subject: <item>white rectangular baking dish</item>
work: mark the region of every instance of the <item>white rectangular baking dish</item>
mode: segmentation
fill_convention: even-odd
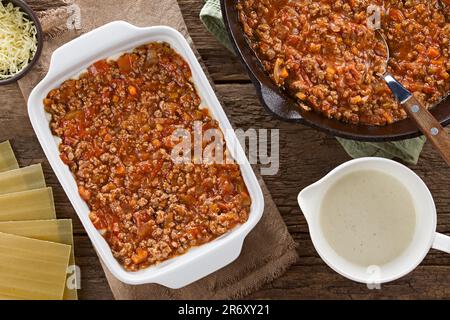
[[[184,37],[174,29],[163,26],[139,28],[122,21],[116,21],[98,28],[60,47],[53,53],[47,75],[33,90],[28,101],[28,111],[31,123],[48,160],[77,213],[95,248],[104,263],[114,276],[122,282],[133,285],[156,283],[172,288],[181,288],[227,265],[236,259],[239,255],[245,238],[261,218],[264,206],[263,194],[253,171],[215,94],[193,52]],[[75,180],[69,169],[60,159],[57,139],[53,136],[49,127],[50,116],[44,110],[43,101],[49,91],[57,87],[66,80],[77,76],[95,61],[116,56],[144,44],[156,41],[169,43],[190,65],[195,85],[204,105],[208,107],[213,117],[218,120],[224,133],[226,142],[234,159],[240,159],[240,167],[252,201],[252,205],[248,221],[219,238],[207,244],[191,249],[185,254],[171,259],[162,263],[137,272],[128,272],[114,258],[107,243],[92,224],[88,216],[89,210],[87,205],[79,196]]]

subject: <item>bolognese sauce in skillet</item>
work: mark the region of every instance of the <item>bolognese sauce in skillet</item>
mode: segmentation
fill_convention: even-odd
[[[386,48],[368,21],[374,12],[369,6],[380,9],[380,27],[389,45],[391,58],[387,69],[427,107],[431,107],[447,96],[450,90],[450,25],[449,21],[450,7],[447,0],[237,0],[237,8],[244,32],[250,44],[274,83],[294,97],[302,108],[316,111],[327,117],[354,124],[385,125],[404,119],[407,115],[379,76],[386,68]]]

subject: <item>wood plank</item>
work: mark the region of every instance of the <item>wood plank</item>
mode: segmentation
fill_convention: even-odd
[[[87,235],[85,234],[74,234],[74,241],[76,258],[76,262],[81,271],[81,290],[78,291],[79,300],[112,300],[114,299],[105,277],[97,256]]]
[[[218,83],[237,81],[249,81],[249,79],[245,72],[243,67],[237,57],[220,44],[207,30],[199,19],[199,14],[203,4],[203,0],[178,0],[181,9],[190,34],[198,51],[202,57],[202,59],[207,68],[210,75],[214,82]]]
[[[304,299],[309,298],[342,299],[433,298],[450,298],[450,287],[442,284],[450,283],[450,256],[433,251],[428,255],[423,264],[410,275],[393,283],[383,286],[383,290],[370,291],[363,285],[352,283],[333,272],[325,265],[315,251],[311,243],[306,222],[301,213],[296,201],[297,194],[302,188],[319,179],[334,167],[350,159],[334,138],[306,127],[275,120],[264,111],[257,100],[255,92],[238,60],[219,44],[205,29],[198,18],[202,0],[180,0],[179,2],[191,35],[215,83],[218,95],[222,97],[228,114],[237,127],[245,129],[252,128],[280,129],[280,170],[277,175],[264,177],[269,189],[292,235],[299,245],[298,251],[301,258],[299,262],[278,279],[253,294],[248,298],[269,299]],[[0,99],[3,103],[0,115],[0,141],[10,139],[21,166],[42,162],[47,184],[53,188],[57,213],[59,218],[72,218],[74,224],[76,261],[81,268],[81,282],[80,299],[113,299],[95,252],[81,224],[45,158],[28,120],[25,104],[16,84],[0,87]],[[438,231],[450,234],[450,196],[448,189],[450,182],[449,169],[428,143],[417,166],[409,166],[424,179],[434,196],[439,213],[438,222]]]
[[[40,1],[27,0],[28,3],[34,11],[43,11],[54,8],[58,8],[62,6],[66,5],[67,1],[61,0],[38,0]]]

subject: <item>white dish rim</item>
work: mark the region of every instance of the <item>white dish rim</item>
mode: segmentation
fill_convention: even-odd
[[[137,27],[124,21],[115,21],[100,27],[75,39],[56,49],[52,56],[48,72],[44,79],[34,88],[28,100],[28,112],[33,128],[49,162],[82,223],[98,254],[109,271],[120,281],[132,285],[155,283],[174,289],[183,287],[204,277],[226,266],[239,256],[245,238],[262,217],[264,206],[264,198],[261,188],[255,175],[225,113],[197,59],[185,38],[176,30],[167,26]],[[91,223],[87,214],[89,211],[86,204],[79,196],[74,178],[69,169],[60,159],[57,143],[49,128],[49,115],[44,111],[43,100],[51,89],[56,88],[64,81],[76,76],[97,60],[111,57],[153,41],[166,41],[189,63],[197,90],[203,101],[208,104],[208,108],[224,132],[225,140],[234,158],[241,159],[239,164],[252,201],[252,205],[248,221],[209,243],[192,249],[186,253],[162,263],[137,272],[126,271],[113,256],[108,244]]]

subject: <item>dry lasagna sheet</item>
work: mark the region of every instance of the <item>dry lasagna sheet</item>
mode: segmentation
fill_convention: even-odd
[[[77,300],[77,278],[73,242],[73,228],[71,219],[56,220],[56,215],[52,189],[46,187],[42,166],[37,164],[22,168],[19,167],[13,151],[9,142],[2,142],[0,146],[0,299],[24,299]]]

